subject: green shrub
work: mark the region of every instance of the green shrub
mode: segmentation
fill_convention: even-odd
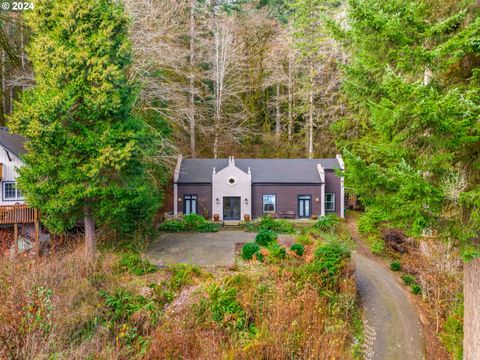
[[[186,231],[186,227],[184,222],[178,219],[168,219],[170,220],[165,220],[160,226],[159,228],[161,231],[174,233],[175,232],[182,232]]]
[[[268,255],[270,258],[283,259],[286,257],[286,249],[277,243],[276,242],[272,242],[266,247],[269,253],[269,255]]]
[[[346,246],[337,242],[331,242],[320,245],[315,251],[314,260],[310,263],[305,265],[300,268],[300,273],[309,274],[314,274],[319,276],[318,280],[322,289],[327,288],[333,289],[337,286],[341,270],[345,265],[345,260],[350,257],[350,252]],[[308,282],[312,282],[310,279]]]
[[[415,277],[412,277],[414,276],[407,274],[405,274],[401,276],[401,277],[405,285],[411,285],[415,283],[416,283]]]
[[[298,256],[303,256],[305,248],[304,245],[296,243],[292,245],[290,249],[295,252]]]
[[[411,287],[411,292],[416,295],[421,293],[422,289],[421,291],[421,286],[418,284],[412,284]]]
[[[369,234],[377,232],[380,224],[384,222],[388,219],[386,215],[388,213],[382,209],[374,208],[369,208],[367,212],[363,213],[358,220],[358,227],[360,232],[364,234]]]
[[[448,352],[453,355],[453,359],[457,360],[461,360],[463,357],[463,339],[464,335],[463,330],[463,317],[464,311],[463,298],[463,294],[460,293],[453,305],[453,309],[447,318],[443,326],[440,336],[443,344]]]
[[[121,258],[119,262],[119,266],[120,270],[137,276],[141,276],[146,274],[155,272],[158,270],[157,266],[142,258],[140,254],[134,253],[124,253]]]
[[[296,243],[298,244],[307,245],[311,245],[313,242],[312,238],[306,234],[301,234],[296,237]]]
[[[287,220],[283,219],[274,219],[270,216],[263,216],[259,222],[249,224],[248,230],[255,231],[270,230],[278,234],[292,234],[296,232],[296,230],[293,224]]]
[[[337,215],[335,214],[328,214],[325,216],[320,218],[314,225],[314,227],[315,227],[322,231],[330,231],[334,230],[339,223],[339,219]]]
[[[390,269],[393,271],[400,271],[401,269],[401,263],[399,261],[395,260],[393,261],[392,261],[390,265]]]
[[[247,324],[246,313],[237,298],[237,289],[233,287],[223,286],[215,283],[207,288],[207,297],[203,298],[200,303],[194,306],[197,318],[201,321],[205,321],[209,318],[224,327],[230,331],[240,330],[241,331],[247,329]]]
[[[369,237],[370,246],[370,250],[371,250],[373,254],[378,255],[382,255],[384,252],[385,248],[385,244],[382,238],[381,238],[377,236],[373,236]]]
[[[199,232],[217,232],[221,229],[221,224],[213,223],[215,222],[208,221],[202,216],[193,213],[184,216],[183,219],[173,219],[167,220],[160,225],[160,230],[166,232],[182,232],[186,231]]]
[[[246,243],[242,248],[242,258],[245,260],[251,260],[253,256],[253,255],[258,253],[260,249],[260,246],[255,242],[248,242],[250,243]]]
[[[177,291],[178,290],[185,285],[190,283],[192,279],[201,275],[201,270],[198,266],[194,265],[186,264],[176,264],[169,267],[169,271],[171,275],[168,284],[169,289],[173,291]]]
[[[271,230],[262,230],[256,235],[255,242],[260,246],[268,246],[270,243],[275,242],[278,237],[276,233]]]

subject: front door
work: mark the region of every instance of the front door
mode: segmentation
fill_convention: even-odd
[[[309,195],[300,195],[298,198],[298,213],[300,218],[310,218],[311,214],[311,196]]]
[[[241,216],[241,214],[240,197],[224,197],[223,200],[223,220],[240,220]]]

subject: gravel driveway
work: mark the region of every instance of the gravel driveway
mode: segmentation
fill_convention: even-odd
[[[216,233],[164,233],[154,242],[150,246],[146,254],[147,258],[154,263],[161,266],[178,263],[188,263],[198,265],[229,266],[234,264],[235,243],[245,243],[251,241],[255,238],[255,234],[242,231],[223,230]]]
[[[390,271],[376,261],[363,254],[368,252],[363,247],[357,231],[355,219],[349,219],[349,228],[353,238],[359,246],[359,251],[352,252],[355,265],[355,277],[359,294],[364,311],[365,326],[364,331],[364,355],[366,360],[387,360],[418,360],[425,359],[425,346],[422,326],[415,308],[409,300],[404,290]]]

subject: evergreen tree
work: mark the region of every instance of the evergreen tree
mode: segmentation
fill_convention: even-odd
[[[110,0],[60,0],[56,1],[42,0],[35,3],[35,10],[28,14],[26,19],[33,32],[28,52],[35,74],[36,86],[24,93],[10,121],[13,130],[26,136],[29,140],[26,146],[28,151],[24,158],[25,166],[21,168],[19,183],[29,205],[42,210],[42,220],[51,231],[58,232],[73,227],[80,219],[84,219],[86,253],[92,260],[95,255],[95,223],[112,225],[122,230],[130,230],[135,224],[149,218],[158,204],[158,198],[147,177],[145,159],[151,149],[152,137],[147,135],[142,122],[132,115],[132,108],[136,99],[137,88],[129,79],[128,71],[132,58],[128,36],[128,19],[118,2]]]
[[[471,251],[471,239],[479,229],[478,214],[475,206],[478,202],[479,154],[480,128],[479,124],[480,106],[478,86],[478,36],[480,29],[478,9],[472,1],[457,4],[437,1],[369,0],[349,0],[348,30],[338,32],[350,53],[351,59],[345,70],[344,91],[350,105],[351,116],[336,127],[341,137],[340,145],[346,148],[346,183],[359,194],[366,207],[366,216],[372,225],[384,223],[403,228],[416,236],[427,230],[436,230],[440,237],[455,241],[468,250],[469,257],[478,256],[478,250]],[[480,343],[480,311],[468,302],[479,295],[465,282],[465,355],[468,360],[480,356],[480,349],[474,345]],[[468,264],[465,269],[477,268],[473,272],[480,273],[480,264],[477,260]],[[441,5],[449,10],[439,17],[436,9]]]

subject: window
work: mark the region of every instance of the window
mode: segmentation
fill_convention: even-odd
[[[234,185],[236,181],[235,178],[231,177],[228,181],[230,185]]]
[[[184,214],[187,215],[193,213],[197,213],[197,195],[188,194],[184,196]]]
[[[336,206],[335,201],[335,194],[333,193],[326,193],[325,196],[325,211],[335,211]]]
[[[301,218],[309,218],[311,215],[311,196],[309,195],[299,195],[298,198],[298,216]]]
[[[15,182],[3,182],[3,199],[12,201],[19,200],[23,200],[23,196],[21,192],[17,187],[17,183]]]
[[[276,211],[276,195],[263,195],[263,212],[266,213],[272,213]]]

